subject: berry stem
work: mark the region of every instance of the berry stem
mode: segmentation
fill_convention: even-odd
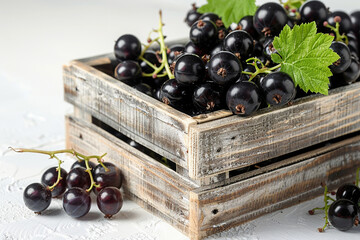
[[[160,51],[162,54],[162,65],[164,65],[167,73],[169,77],[169,79],[173,79],[174,77],[170,69],[170,67],[168,63],[167,56],[167,49],[165,45],[163,31],[162,33],[162,28],[164,25],[162,21],[162,12],[160,9],[159,14],[159,27],[158,31],[160,44]]]
[[[341,35],[340,32],[340,23],[338,22],[337,21],[335,27],[334,27],[327,23],[329,22],[324,22],[324,26],[332,30],[335,34],[335,41],[342,42],[344,42],[347,46],[348,44],[348,39],[346,35],[344,34]]]
[[[141,53],[139,57],[139,59],[144,57],[143,56],[148,49],[149,49],[152,44],[159,41],[159,37],[158,37],[154,39],[151,40],[151,42],[150,40],[148,44],[144,45],[144,48]]]
[[[247,72],[243,71],[242,74],[246,74],[251,76],[250,77],[249,81],[252,81],[257,75],[265,73],[267,74],[270,73],[275,70],[281,67],[281,64],[279,64],[271,68],[266,67],[261,61],[260,59],[256,58],[250,58],[246,60],[246,62],[250,65],[254,66],[255,70],[255,72],[254,73],[250,72]],[[257,63],[260,63],[261,67],[262,68],[259,68]],[[248,63],[248,62],[253,61],[252,63]]]
[[[62,161],[55,155],[52,157],[58,160],[58,166],[56,170],[57,170],[58,174],[57,180],[53,185],[48,187],[48,188],[51,192],[58,184],[62,178],[61,175],[61,164],[64,162]]]
[[[89,174],[91,181],[91,186],[85,191],[90,192],[93,187],[99,187],[94,180],[92,175],[90,166],[89,165],[89,160],[92,159],[97,159],[98,163],[106,170],[104,171],[109,171],[109,169],[103,164],[102,159],[106,154],[106,153],[100,156],[96,155],[92,155],[88,156],[82,154],[72,149],[66,149],[53,151],[49,151],[33,149],[18,148],[16,149],[10,147],[10,149],[16,152],[21,153],[27,152],[32,153],[36,153],[49,155],[51,157],[49,158],[54,158],[58,160],[58,167],[57,169],[58,173],[58,177],[56,182],[50,187],[48,188],[51,190],[58,184],[61,179],[61,170],[60,166],[63,162],[55,155],[58,154],[65,153],[69,153],[73,155],[81,162],[81,161],[85,161],[86,167],[87,167],[85,171]]]

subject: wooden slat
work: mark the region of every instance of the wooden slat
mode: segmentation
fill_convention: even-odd
[[[166,157],[183,167],[187,168],[188,145],[186,136],[190,126],[198,123],[189,116],[178,111],[128,86],[84,63],[73,61],[70,65],[63,67],[64,73],[65,100],[80,108],[84,109],[92,115],[119,131],[130,138]]]
[[[186,179],[170,169],[118,139],[93,125],[84,122],[71,117],[66,117],[66,123],[67,147],[77,150],[89,155],[107,153],[104,160],[114,162],[121,170],[124,177],[123,189],[127,192],[133,194],[161,213],[167,216],[167,220],[174,226],[179,226],[180,230],[188,229],[189,209],[189,192],[198,187],[197,185]]]
[[[301,149],[356,131],[360,131],[360,82],[351,85],[330,91],[328,96],[316,95],[297,101],[291,106],[275,109],[265,109],[250,117],[231,116],[226,118],[192,126],[190,131],[191,141],[189,148],[189,177],[196,179],[254,164]]]
[[[202,216],[197,218],[201,221],[198,225],[199,231],[198,235],[195,239],[201,238],[222,231],[263,215],[310,199],[322,194],[324,190],[321,186],[321,183],[326,183],[329,189],[334,189],[344,183],[354,181],[357,167],[360,167],[360,141],[350,144],[316,157],[255,177],[226,186],[208,190],[206,191],[196,190],[197,196],[192,198],[191,202],[199,212],[195,213],[190,212],[190,216]]]

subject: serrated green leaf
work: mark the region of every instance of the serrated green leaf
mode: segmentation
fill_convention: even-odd
[[[255,0],[207,0],[207,4],[204,5],[198,8],[198,12],[203,13],[211,12],[216,14],[221,17],[225,27],[229,27],[233,23],[238,23],[244,16],[253,15],[255,14],[257,8],[255,4]]]
[[[291,30],[289,26],[285,26],[279,36],[274,38],[273,45],[281,57],[281,60],[274,56],[275,63],[281,63],[281,71],[290,75],[294,81],[296,86],[298,86],[306,92],[310,91],[315,93],[328,94],[329,83],[329,79],[332,75],[329,66],[340,58],[338,55],[329,48],[334,38],[327,34],[317,33],[317,30],[315,22],[305,24],[297,25]]]
[[[282,59],[280,55],[275,53],[276,54],[272,54],[271,57],[272,61],[275,63],[281,63],[282,61]]]

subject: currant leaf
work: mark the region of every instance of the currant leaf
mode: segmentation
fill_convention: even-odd
[[[207,0],[207,4],[201,6],[198,10],[198,12],[203,13],[211,12],[216,14],[221,17],[225,27],[229,27],[233,23],[238,23],[244,16],[253,15],[255,14],[257,8],[255,4],[255,0]]]
[[[290,75],[294,81],[296,86],[298,86],[306,92],[310,91],[315,93],[328,94],[329,77],[333,75],[328,67],[340,58],[336,53],[329,48],[334,38],[334,37],[327,34],[317,33],[316,22],[306,23],[307,24],[296,25],[292,30],[289,26],[285,26],[279,36],[274,38],[273,45],[281,57],[280,58],[274,54],[271,56],[273,61],[281,64],[281,72],[284,72]]]

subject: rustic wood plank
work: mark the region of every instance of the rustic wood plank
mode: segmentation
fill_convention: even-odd
[[[189,196],[189,192],[198,187],[197,185],[156,161],[113,136],[95,126],[67,116],[66,123],[67,147],[73,148],[85,154],[92,154],[96,153],[100,154],[107,152],[105,160],[113,162],[121,169],[124,179],[123,187],[125,191],[130,192],[150,205],[155,208],[163,214],[167,215],[167,219],[171,219],[172,225],[188,226],[189,213],[188,208]]]
[[[232,116],[198,125],[193,125],[190,130],[189,163],[189,177],[196,179],[247,166],[291,152],[353,132],[360,130],[360,82],[348,86],[332,90],[328,96],[315,95],[297,101],[291,106],[275,109],[265,109],[249,117]]]
[[[198,202],[197,213],[190,213],[190,216],[201,216],[200,221],[200,237],[204,237],[222,231],[263,215],[310,199],[322,194],[324,190],[319,184],[326,183],[331,190],[346,182],[352,182],[355,178],[356,167],[360,167],[360,141],[350,144],[313,158],[267,173],[225,186],[204,191],[196,190]]]
[[[189,127],[197,122],[189,116],[178,111],[128,86],[84,63],[74,61],[68,66],[63,66],[64,78],[65,100],[79,107],[84,109],[92,115],[119,131],[130,138],[151,149],[187,169],[188,143],[187,134]]]

